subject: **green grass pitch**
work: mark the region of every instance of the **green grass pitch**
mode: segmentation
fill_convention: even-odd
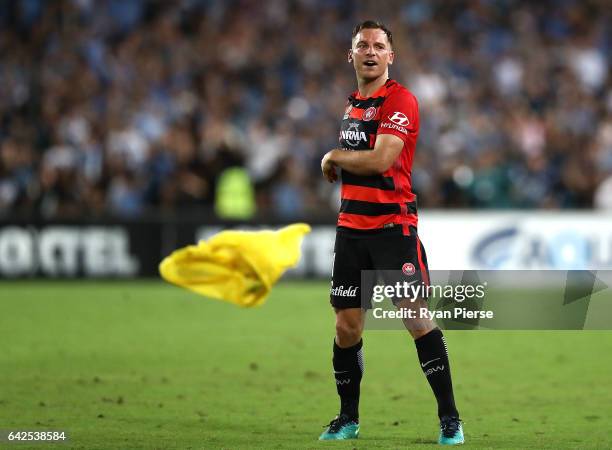
[[[275,288],[265,306],[247,311],[225,303],[207,299],[158,281],[130,282],[28,282],[1,282],[0,287],[0,430],[66,429],[71,441],[63,445],[36,445],[31,448],[128,449],[276,449],[361,449],[434,448],[438,432],[434,400],[417,362],[414,346],[405,331],[367,331],[364,338],[366,371],[362,386],[361,439],[348,442],[317,442],[318,434],[337,411],[337,400],[331,372],[331,353],[334,319],[326,297],[328,282],[283,282]],[[612,436],[609,426],[612,409],[610,374],[612,370],[612,333],[588,331],[562,332],[452,331],[447,334],[458,406],[464,419],[468,448],[611,448]],[[26,444],[0,446],[4,448],[29,448]]]

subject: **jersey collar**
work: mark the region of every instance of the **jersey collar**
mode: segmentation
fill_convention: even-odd
[[[386,93],[387,88],[395,81],[389,78],[386,81],[383,85],[374,92],[371,96],[367,97],[362,97],[357,89],[351,96],[352,97],[357,100],[365,100],[369,98],[382,97],[384,97]]]

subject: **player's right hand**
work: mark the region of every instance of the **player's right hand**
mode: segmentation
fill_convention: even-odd
[[[332,183],[337,181],[338,177],[335,164],[331,162],[330,157],[330,151],[322,159],[321,164],[321,168],[323,175],[327,180],[328,182]]]

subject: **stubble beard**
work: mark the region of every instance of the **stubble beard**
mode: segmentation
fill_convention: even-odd
[[[367,84],[372,82],[384,76],[386,71],[384,69],[383,71],[379,73],[376,75],[364,73],[360,73],[358,70],[356,73],[358,81],[362,83],[363,84]]]

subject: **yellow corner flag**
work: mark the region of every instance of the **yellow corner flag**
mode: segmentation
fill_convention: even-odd
[[[272,287],[288,268],[296,266],[301,254],[301,243],[304,236],[312,230],[308,224],[296,223],[277,230],[247,231],[229,230],[218,233],[205,241],[176,250],[161,262],[159,268],[162,278],[169,282],[188,289],[205,296],[223,300],[245,307],[257,306],[264,302]]]

